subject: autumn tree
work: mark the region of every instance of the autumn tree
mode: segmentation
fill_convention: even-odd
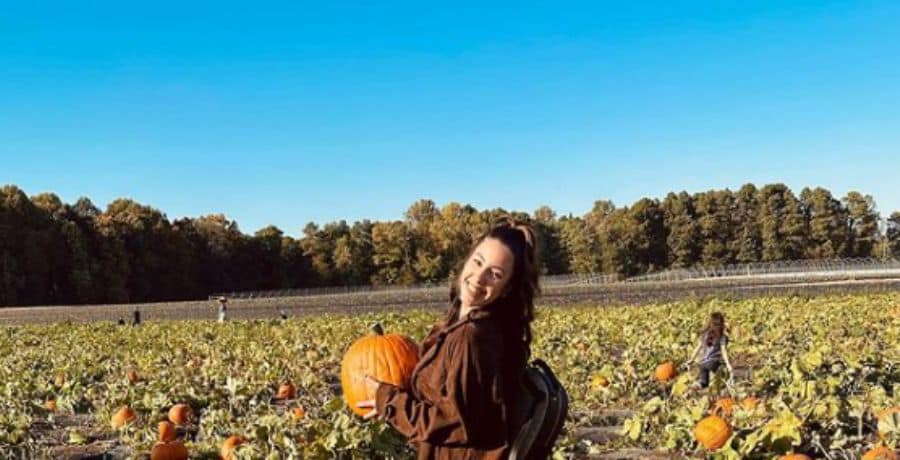
[[[568,216],[560,219],[560,244],[567,259],[567,265],[572,273],[602,273],[602,257],[600,243],[594,229],[588,225],[583,218]]]
[[[373,258],[374,272],[370,281],[374,284],[394,284],[407,285],[415,283],[417,277],[413,268],[413,235],[407,224],[401,221],[377,222],[372,226]]]
[[[695,209],[693,197],[682,190],[679,194],[669,193],[663,201],[661,205],[664,217],[664,224],[667,230],[666,242],[667,250],[667,262],[670,267],[675,268],[689,267],[697,262],[702,246],[701,234]]]
[[[893,212],[887,220],[886,231],[886,235],[887,248],[892,257],[900,258],[900,212]]]
[[[536,242],[539,254],[539,262],[541,265],[541,273],[549,275],[567,273],[570,271],[568,264],[568,258],[561,243],[561,226],[556,217],[556,213],[548,206],[543,206],[534,211],[532,222],[535,233]]]
[[[760,210],[758,189],[752,184],[747,184],[742,186],[735,195],[734,208],[731,222],[734,229],[734,238],[731,243],[731,251],[737,263],[749,263],[761,261],[762,254],[762,241],[761,228],[759,216]]]
[[[761,256],[763,261],[771,261],[790,260],[802,258],[805,251],[805,223],[799,202],[787,186],[783,184],[771,184],[763,187],[759,192],[759,212],[758,217],[760,224],[762,249]]]
[[[847,253],[847,246],[849,239],[847,222],[848,216],[846,211],[841,202],[834,198],[828,190],[818,187],[814,189],[805,188],[801,191],[800,198],[803,206],[804,216],[807,228],[808,240],[804,257],[814,259],[835,258],[840,257]]]
[[[879,218],[874,200],[870,195],[864,195],[855,191],[851,191],[842,200],[847,209],[849,230],[848,255],[852,257],[872,257],[873,249],[878,238],[878,224]]]

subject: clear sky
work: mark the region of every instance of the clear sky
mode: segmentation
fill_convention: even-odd
[[[744,183],[785,182],[798,194],[803,186],[824,186],[839,196],[855,189],[874,196],[883,215],[900,207],[900,1],[552,2],[537,4],[482,2],[148,2],[87,2],[7,2],[0,20],[0,182],[20,185],[29,195],[52,190],[68,203],[87,195],[102,209],[112,199],[126,196],[161,209],[170,218],[224,212],[247,233],[273,223],[295,237],[306,222],[398,219],[416,198],[468,203],[480,209],[499,207],[530,212],[545,203],[561,213],[584,214],[598,198],[628,205],[643,196],[662,198],[667,191],[737,188]]]

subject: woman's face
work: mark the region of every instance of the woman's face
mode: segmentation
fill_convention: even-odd
[[[487,305],[504,295],[509,282],[512,278],[514,265],[514,257],[509,248],[496,238],[486,238],[475,249],[470,258],[466,261],[459,279],[459,296],[463,305],[478,307]]]

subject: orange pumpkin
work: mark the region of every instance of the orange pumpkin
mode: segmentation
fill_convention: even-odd
[[[717,400],[714,404],[712,409],[710,413],[714,415],[718,415],[722,417],[727,417],[732,414],[735,402],[732,398],[728,397],[724,397]]]
[[[188,451],[182,442],[178,441],[173,441],[171,442],[159,442],[155,444],[151,451],[150,460],[188,460]]]
[[[56,400],[50,399],[46,401],[44,406],[46,410],[50,411],[51,412],[55,412],[57,408]]]
[[[869,450],[863,455],[862,460],[897,460],[897,456],[895,452],[891,449],[887,447],[883,446],[879,446]]]
[[[806,455],[802,454],[788,454],[783,456],[782,456],[778,459],[781,460],[812,460],[812,458]]]
[[[122,406],[113,416],[111,420],[111,426],[114,428],[120,428],[132,422],[136,419],[136,414],[134,410],[127,406]]]
[[[296,389],[294,385],[289,382],[286,382],[280,386],[276,395],[276,399],[296,399]]]
[[[168,421],[161,421],[158,425],[158,441],[162,443],[167,443],[176,440],[176,434],[175,425]]]
[[[344,355],[341,367],[341,383],[344,397],[352,411],[361,416],[370,411],[356,407],[358,402],[375,398],[374,389],[366,381],[365,376],[369,375],[376,380],[408,389],[409,379],[418,361],[418,346],[408,337],[396,334],[385,335],[381,326],[377,324],[372,327],[374,333],[359,339],[353,343]]]
[[[677,372],[674,363],[671,361],[667,361],[657,366],[654,373],[654,377],[661,382],[667,382],[671,380],[677,376]]]
[[[247,441],[242,437],[237,435],[233,435],[225,440],[220,450],[220,455],[222,460],[233,460],[232,452],[238,446],[245,443]]]
[[[189,420],[191,416],[191,408],[186,404],[174,404],[170,409],[168,413],[168,417],[171,422],[177,425],[182,425],[186,424]]]
[[[741,401],[741,406],[744,410],[749,412],[754,410],[758,407],[759,403],[759,399],[751,396],[746,398]]]
[[[708,450],[716,450],[724,446],[728,439],[731,437],[732,429],[724,419],[717,416],[714,415],[703,418],[694,428],[693,433],[696,440]]]
[[[305,417],[305,410],[302,406],[296,406],[291,412],[292,416],[296,421]]]

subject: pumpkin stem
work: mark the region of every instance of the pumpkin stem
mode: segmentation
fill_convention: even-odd
[[[384,335],[384,330],[381,324],[377,322],[371,325],[370,328],[376,335]]]

